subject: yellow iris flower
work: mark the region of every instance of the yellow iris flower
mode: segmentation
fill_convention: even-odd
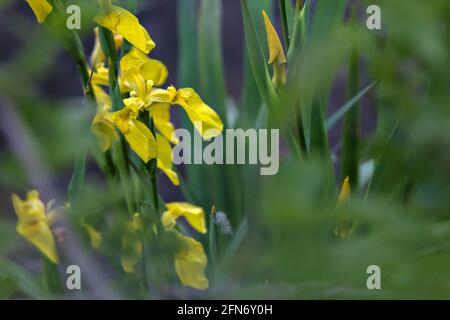
[[[181,248],[175,253],[175,268],[179,278],[183,285],[202,290],[208,289],[209,284],[208,280],[205,274],[205,269],[207,265],[207,257],[204,251],[202,244],[190,237],[183,235],[177,231],[177,236],[181,242]],[[161,219],[165,228],[172,231],[176,225],[176,221],[179,217],[183,217],[198,231],[202,233],[206,233],[205,216],[203,209],[188,203],[180,202],[166,203],[167,210],[163,214]]]
[[[136,48],[132,48],[127,54],[123,56],[120,62],[120,67],[122,73],[126,79],[131,70],[140,75],[145,80],[151,80],[155,86],[159,86],[163,85],[166,81],[168,76],[168,71],[166,66],[161,62],[155,59],[151,59],[145,54]]]
[[[112,104],[111,100],[109,96],[101,87],[97,85],[92,86],[96,100],[97,104],[97,112],[92,122],[91,128],[99,143],[102,151],[105,152],[110,149],[114,140],[118,138],[115,128],[113,118],[111,113]]]
[[[152,111],[152,103],[167,103],[173,105],[178,105],[182,107],[197,130],[203,138],[209,139],[218,135],[223,129],[223,124],[220,118],[216,112],[202,100],[200,96],[191,88],[185,88],[177,90],[175,87],[171,86],[166,89],[168,90],[157,89],[152,91],[148,98],[149,107]]]
[[[344,215],[345,216],[339,217],[338,222],[334,230],[335,236],[342,239],[347,237],[350,235],[353,223],[349,217]],[[350,178],[346,177],[342,185],[340,193],[338,199],[338,204],[341,205],[347,201],[350,196],[351,193],[349,179]]]
[[[97,249],[100,247],[102,240],[103,239],[102,234],[91,225],[84,223],[81,224],[81,225],[85,230],[89,237],[91,246],[92,248]]]
[[[185,236],[178,233],[178,236],[182,243],[182,248],[175,254],[175,268],[179,278],[183,285],[202,290],[206,290],[209,286],[209,282],[204,273],[207,263],[207,257],[204,251],[202,244],[190,237]]]
[[[262,12],[264,20],[267,36],[267,41],[269,49],[269,59],[268,63],[272,65],[273,69],[273,74],[272,81],[275,86],[278,87],[286,83],[286,62],[287,62],[281,42],[275,29],[265,11]]]
[[[137,119],[139,108],[134,102],[124,107],[122,110],[112,113],[112,118],[113,122],[122,133],[134,152],[146,163],[151,159],[156,158],[158,154],[157,143],[155,138],[149,128],[143,123],[138,120]]]
[[[94,18],[95,22],[117,34],[121,35],[135,47],[147,54],[156,46],[146,29],[141,25],[137,17],[127,10],[117,6],[113,6],[110,1],[103,1],[104,5],[102,8],[103,12],[102,12]]]
[[[51,213],[46,212],[45,204],[40,200],[38,191],[33,190],[33,191],[28,192],[25,200],[20,199],[16,194],[12,194],[12,201],[18,220],[16,229],[18,233],[28,240],[30,242],[44,255],[51,261],[56,264],[59,261],[54,238],[50,228],[51,220]]]
[[[205,214],[203,208],[184,202],[173,202],[171,203],[166,203],[167,210],[163,213],[161,218],[163,224],[165,228],[173,228],[176,224],[176,220],[181,217],[184,217],[194,229],[204,234],[207,232],[205,221]]]
[[[44,23],[48,15],[52,12],[53,8],[53,6],[46,0],[26,0],[26,1],[29,5],[33,11],[37,19],[38,23]]]

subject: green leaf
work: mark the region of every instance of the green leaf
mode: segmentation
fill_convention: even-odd
[[[268,108],[270,113],[274,113],[274,108],[277,100],[275,90],[272,83],[267,66],[266,60],[259,41],[254,24],[253,24],[249,10],[247,0],[241,0],[241,6],[243,18],[245,35],[247,47],[250,63],[252,67],[253,73],[258,90],[265,104]]]
[[[359,102],[359,100],[367,94],[377,82],[378,81],[375,81],[369,85],[359,92],[359,93],[346,103],[335,111],[327,120],[326,122],[326,126],[327,130],[329,130],[334,127],[335,124],[353,107]]]
[[[2,276],[11,279],[17,286],[21,291],[29,297],[35,299],[44,299],[49,297],[46,291],[42,288],[40,284],[39,279],[36,275],[30,272],[19,265],[8,260],[4,259],[0,259],[0,276]]]
[[[359,176],[359,155],[360,131],[360,112],[358,103],[355,103],[354,107],[347,111],[344,118],[343,135],[343,147],[341,155],[341,160],[342,178],[349,177],[352,190],[356,190],[358,186]],[[351,53],[349,65],[348,80],[348,85],[347,89],[349,98],[358,94],[359,88],[359,55],[356,49]],[[355,12],[353,8],[353,17],[355,17]]]
[[[178,14],[178,44],[179,58],[178,63],[179,67],[178,78],[178,83],[180,87],[190,87],[199,89],[198,64],[198,49],[197,26],[197,8],[198,0],[177,0]]]
[[[260,113],[262,102],[261,97],[253,73],[248,50],[244,48],[244,81],[241,98],[240,107],[240,117],[237,124],[245,127],[252,124],[256,115]],[[251,16],[259,16],[264,9],[270,16],[271,12],[271,5],[270,0],[250,0],[248,3]],[[263,19],[257,19],[255,22],[255,29],[259,35],[259,40],[263,47],[267,47],[267,40],[265,34],[265,29]]]
[[[243,241],[247,235],[248,229],[248,219],[246,216],[242,221],[234,235],[233,239],[231,241],[226,250],[223,258],[223,262],[225,263],[229,262],[232,257],[236,254],[240,247]]]
[[[316,2],[312,24],[311,37],[315,39],[315,40],[324,38],[341,20],[343,16],[345,9],[346,4],[346,0],[321,0]]]
[[[81,194],[83,187],[85,176],[86,156],[86,151],[84,151],[79,154],[76,157],[74,168],[71,180],[68,187],[68,195],[69,203],[71,204],[72,208],[76,208],[80,199]]]
[[[220,0],[201,0],[199,9],[198,24],[198,41],[199,67],[201,91],[204,98],[218,113],[225,125],[228,123],[225,103],[226,97],[226,88],[224,76],[224,66],[222,54],[221,22],[222,8]]]

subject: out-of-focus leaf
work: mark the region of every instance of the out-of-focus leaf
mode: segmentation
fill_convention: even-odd
[[[38,277],[32,273],[28,271],[19,265],[5,259],[0,259],[0,276],[6,277],[12,280],[24,294],[31,298],[38,299],[44,299],[49,296],[45,290],[41,286]]]
[[[329,117],[328,118],[326,122],[326,126],[327,130],[330,130],[347,112],[359,102],[361,98],[365,96],[372,88],[377,82],[378,81],[375,81],[369,85],[362,90],[355,96],[350,100],[342,106],[340,107]]]
[[[198,19],[198,41],[199,67],[201,91],[205,99],[218,113],[225,125],[228,123],[227,118],[227,114],[225,110],[226,90],[223,67],[221,26],[222,8],[221,0],[201,0],[200,3]]]
[[[247,48],[249,55],[249,57],[256,83],[261,96],[270,113],[274,113],[273,109],[276,103],[276,94],[268,70],[266,60],[261,47],[249,10],[247,0],[241,0],[241,7],[243,16],[244,26]]]

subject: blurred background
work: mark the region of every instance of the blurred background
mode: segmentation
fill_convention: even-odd
[[[235,189],[241,196],[240,210],[232,210],[233,206],[219,205],[218,209],[226,212],[234,229],[233,236],[223,235],[224,261],[214,274],[215,286],[201,297],[256,298],[450,298],[450,152],[449,41],[450,3],[446,0],[346,1],[340,21],[314,42],[305,54],[304,67],[296,85],[300,94],[323,82],[331,82],[326,102],[326,115],[330,116],[348,101],[349,62],[352,50],[348,42],[359,47],[359,91],[376,80],[377,85],[360,100],[360,145],[358,153],[359,179],[350,202],[336,208],[336,200],[343,177],[341,173],[342,120],[330,129],[328,135],[336,182],[331,193],[327,190],[326,161],[316,153],[301,161],[295,161],[283,143],[283,159],[279,174],[272,177],[254,177],[246,167],[237,174],[246,177]],[[45,202],[55,198],[59,205],[64,205],[66,190],[71,178],[74,158],[92,138],[90,131],[91,116],[84,111],[83,95],[76,65],[45,26],[39,25],[25,1],[0,0],[0,255],[32,272],[39,272],[38,252],[15,233],[16,218],[10,200],[11,192],[22,194],[32,188],[38,189]],[[190,0],[139,0],[137,15],[158,46],[149,55],[166,63],[169,70],[168,84],[192,87],[205,94],[201,70],[186,75],[186,64],[201,65],[195,42],[190,49],[181,21],[193,19],[189,25],[196,25],[199,2]],[[258,106],[247,106],[245,100],[249,72],[240,0],[221,1],[220,40],[229,116]],[[97,206],[112,206],[96,163],[90,159],[87,166],[86,207],[93,212],[92,221],[98,226],[105,222]],[[278,1],[251,1],[254,24],[262,24],[261,7],[269,11],[278,32],[282,35]],[[115,245],[113,241],[96,257],[101,270],[110,278],[119,278],[118,271],[111,267]],[[159,175],[161,197],[167,201],[190,199],[185,190],[173,187],[164,175]],[[83,12],[81,36],[86,54],[90,55],[94,41],[91,19],[95,12]],[[378,264],[382,271],[382,291],[368,291],[365,285],[367,265]],[[382,30],[370,31],[365,27],[366,9],[369,4],[378,4],[382,11]],[[0,297],[23,296],[23,287],[0,272]],[[347,240],[336,239],[333,234],[336,222],[343,215],[353,222],[354,232]],[[188,184],[208,213],[213,201],[201,197],[208,192]],[[163,292],[160,297],[197,297],[200,293],[188,291],[181,294]],[[113,280],[115,287],[132,288],[133,281]],[[351,7],[357,11],[357,23],[349,27]],[[181,114],[174,112],[175,122],[179,127],[184,123]],[[189,181],[189,169],[179,168],[184,178]],[[258,36],[264,44],[265,33],[260,27]],[[192,17],[181,10],[192,8]],[[210,181],[203,181],[203,188],[208,190]],[[314,11],[319,0],[310,2]],[[223,202],[233,201],[228,193]],[[250,127],[252,123],[236,121]]]

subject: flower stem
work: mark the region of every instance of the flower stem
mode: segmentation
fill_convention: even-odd
[[[159,213],[159,199],[158,195],[157,176],[157,158],[150,160],[150,176],[152,187],[152,198],[154,207],[157,213]],[[150,117],[150,129],[153,135],[156,137],[154,122],[152,117]]]

